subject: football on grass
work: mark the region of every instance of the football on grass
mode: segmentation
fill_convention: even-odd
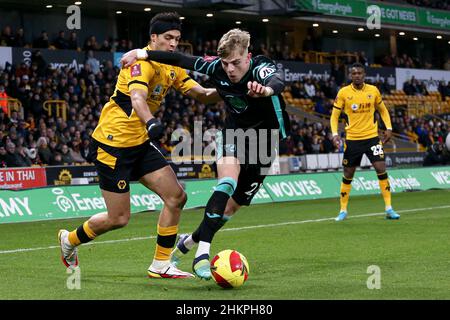
[[[248,277],[249,273],[249,266],[247,260],[244,255],[235,250],[231,250],[227,249],[220,252],[212,259],[210,264],[212,276],[216,283],[220,286],[224,288],[237,288],[243,285],[246,281]]]

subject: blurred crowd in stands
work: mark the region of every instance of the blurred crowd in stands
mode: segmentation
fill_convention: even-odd
[[[100,65],[100,71],[95,74],[87,63],[79,75],[70,69],[52,70],[46,67],[45,61],[38,54],[33,56],[32,67],[23,64],[16,68],[11,66],[0,72],[0,90],[20,100],[24,111],[23,117],[16,111],[12,112],[10,117],[0,110],[0,166],[58,165],[88,163],[89,137],[95,127],[103,105],[108,101],[113,92],[118,69],[114,68],[110,60]],[[225,110],[223,102],[213,105],[203,105],[172,90],[167,96],[161,108],[156,114],[166,126],[166,134],[161,141],[161,150],[168,156],[179,139],[171,134],[179,128],[193,133],[195,121],[202,121],[203,130],[222,128],[225,117]],[[300,119],[295,115],[291,115],[292,135],[280,147],[280,153],[284,155],[300,155],[308,153],[324,153],[342,151],[333,144],[329,126],[320,122],[311,122],[307,119]],[[395,132],[417,141],[426,147],[438,142],[442,143],[448,131],[448,126],[444,123],[433,120],[417,119],[393,115],[392,120]],[[327,81],[319,79],[305,78],[287,86],[295,97],[308,97],[315,102],[315,112],[329,115],[332,107],[332,101],[340,87],[331,76]],[[69,104],[67,122],[60,118],[49,117],[43,107],[44,101],[49,99],[64,100]],[[208,84],[205,76],[196,76],[197,81]]]
[[[415,142],[417,142],[426,147],[428,147],[436,143],[444,145],[447,134],[450,132],[450,128],[447,121],[437,118],[414,118],[416,117],[397,114],[391,111],[391,120],[393,127],[393,131],[406,138]]]
[[[96,125],[102,108],[113,93],[117,76],[119,71],[111,61],[100,61],[94,58],[93,51],[97,50],[112,51],[126,51],[134,46],[128,41],[103,42],[100,46],[94,36],[87,38],[80,49],[86,51],[86,61],[79,74],[68,67],[52,71],[38,49],[33,52],[30,66],[24,63],[14,66],[8,64],[4,70],[0,70],[0,94],[16,98],[22,103],[23,114],[13,111],[9,117],[0,107],[0,167],[12,167],[38,165],[84,164],[89,162],[89,138]],[[195,121],[201,121],[204,129],[222,129],[225,117],[225,108],[223,102],[213,105],[203,105],[174,91],[170,91],[156,115],[166,126],[166,134],[161,141],[161,151],[168,156],[174,147],[182,138],[173,133],[180,129],[193,133]],[[292,135],[282,143],[280,153],[284,155],[302,155],[308,153],[324,153],[342,151],[342,146],[333,146],[329,125],[325,121],[314,122],[291,115]],[[345,81],[344,65],[335,65],[328,79],[304,77],[298,81],[285,85],[293,98],[311,100],[317,113],[330,116],[333,101],[340,87]],[[437,143],[442,143],[449,130],[447,124],[433,119],[418,119],[392,114],[395,132],[417,141],[427,148]],[[79,48],[75,32],[71,33],[68,39],[63,31],[51,42],[44,31],[31,45],[35,48],[47,48],[51,46],[61,49],[74,49]],[[66,121],[61,118],[50,117],[44,109],[45,100],[65,100],[69,107]],[[289,53],[289,47],[274,46],[267,49],[263,44],[256,49],[252,48],[255,54],[264,54],[276,59],[302,59]],[[27,46],[23,39],[23,29],[19,29],[13,36],[10,28],[3,28],[0,45]],[[427,91],[421,82],[413,78],[410,82],[405,83],[404,92],[409,95],[426,95]],[[192,47],[195,55],[214,55],[217,41],[211,40]],[[403,63],[416,63],[405,55],[397,61],[397,57],[391,57],[391,62],[399,66]],[[438,89],[443,97],[450,96],[450,84],[441,83]],[[389,93],[389,88],[385,82],[375,83],[382,93]],[[209,85],[206,76],[195,75],[196,80],[203,84]],[[365,56],[362,52],[357,60],[364,61]]]
[[[96,125],[102,107],[113,93],[118,70],[114,68],[112,62],[108,61],[102,65],[102,70],[94,74],[89,63],[85,64],[81,72],[77,74],[71,69],[51,70],[38,52],[32,56],[31,68],[24,63],[17,66],[8,65],[0,74],[0,91],[5,90],[8,96],[16,98],[21,102],[23,109],[23,114],[13,110],[9,118],[4,112],[0,112],[0,166],[21,166],[33,164],[42,165],[57,165],[79,163],[85,163],[88,155],[89,137]],[[61,118],[49,117],[43,103],[47,100],[65,100],[69,107],[66,122]]]
[[[97,51],[116,52],[125,52],[134,48],[131,40],[121,39],[115,39],[109,38],[98,44],[96,37],[92,35],[87,38],[82,43],[78,38],[76,31],[71,31],[68,33],[62,30],[56,35],[49,35],[47,31],[42,30],[40,36],[27,43],[23,28],[19,28],[14,32],[10,26],[4,26],[0,35],[0,46],[21,47],[44,49],[61,49],[85,51],[86,52],[90,50]]]
[[[445,101],[447,97],[450,97],[450,81],[446,82],[442,80],[438,82],[440,83],[430,82],[427,87],[424,82],[419,80],[413,76],[403,84],[403,90],[406,95],[413,96],[425,96],[429,94],[429,92],[433,92],[437,91],[440,93],[442,101]]]
[[[126,39],[114,39],[111,37],[99,42],[94,35],[89,36],[83,41],[79,40],[76,31],[66,32],[62,31],[54,35],[49,35],[47,31],[43,30],[40,35],[31,42],[25,41],[24,28],[19,28],[14,32],[10,26],[5,26],[1,28],[0,41],[0,46],[22,47],[42,49],[65,49],[82,51],[86,52],[93,51],[118,52],[125,52],[134,48],[133,41]],[[337,50],[329,53],[340,55],[339,62],[340,65],[348,65],[357,62],[367,66],[374,65],[389,67],[420,68],[429,69],[434,68],[450,70],[450,59],[441,65],[435,65],[430,62],[417,57],[412,57],[406,53],[394,54],[387,54],[381,57],[377,57],[374,61],[370,61],[365,52],[353,52]],[[267,45],[256,40],[251,44],[250,51],[255,55],[261,54],[269,57],[275,60],[281,60],[307,62],[317,62],[315,61],[310,61],[308,53],[322,51],[320,37],[316,37],[314,32],[308,32],[302,44],[301,51],[295,51],[288,45],[283,45],[278,41],[268,47]],[[180,46],[181,51],[187,51],[192,54],[201,56],[206,55],[215,56],[218,42],[217,39],[199,41],[191,44],[189,41],[183,40],[181,42],[189,45],[185,47]]]

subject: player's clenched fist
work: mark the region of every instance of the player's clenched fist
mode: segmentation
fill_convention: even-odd
[[[121,59],[120,62],[123,68],[125,68],[129,67],[138,60],[138,50],[136,49],[134,50],[132,50],[124,54]]]
[[[152,141],[156,141],[162,138],[162,137],[164,133],[164,128],[160,121],[155,118],[151,118],[153,119],[148,120],[146,124],[147,131],[150,139]]]
[[[249,81],[247,84],[248,92],[247,94],[251,97],[257,98],[258,97],[265,97],[269,96],[273,94],[273,89],[269,87],[264,86],[256,81]]]

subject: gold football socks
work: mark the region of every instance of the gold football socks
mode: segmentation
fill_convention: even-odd
[[[347,211],[347,209],[351,187],[352,179],[348,179],[344,177],[343,177],[340,190],[340,207],[341,205],[340,211]]]
[[[178,231],[178,225],[166,227],[161,227],[159,224],[157,227],[157,243],[155,251],[154,259],[160,261],[169,260],[171,252],[175,244]]]
[[[70,232],[68,236],[69,241],[71,245],[76,246],[80,245],[82,243],[86,243],[95,239],[96,237],[97,236],[89,226],[87,221],[86,220],[83,224],[76,229]]]
[[[391,194],[390,185],[387,173],[385,172],[381,174],[377,174],[379,180],[379,184],[381,192],[382,195],[385,203],[385,208],[386,210],[390,208],[391,208]]]

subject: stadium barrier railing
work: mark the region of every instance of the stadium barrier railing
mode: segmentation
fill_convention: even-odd
[[[51,117],[55,115],[57,118],[61,117],[65,122],[67,119],[68,103],[64,100],[46,100],[43,105],[44,110],[47,112],[49,117]]]
[[[18,112],[21,118],[23,118],[24,114],[24,110],[21,101],[17,99],[12,97],[9,97],[6,99],[7,103],[8,117],[11,117],[11,113],[14,112]],[[0,100],[4,100],[4,98],[0,98]]]

